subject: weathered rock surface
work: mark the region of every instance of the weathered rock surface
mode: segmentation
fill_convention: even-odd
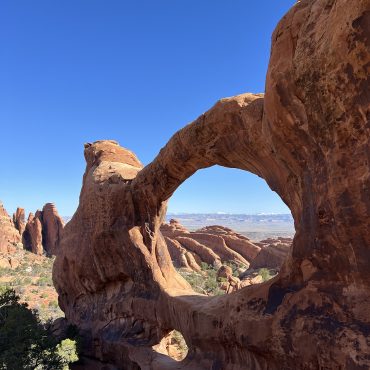
[[[86,145],[85,152],[87,163],[78,210],[66,226],[54,267],[53,278],[59,294],[59,301],[68,321],[77,325],[85,339],[85,353],[123,369],[250,369],[255,370],[300,369],[366,369],[370,367],[370,345],[368,339],[370,327],[370,193],[369,146],[370,98],[369,94],[370,56],[370,0],[302,0],[295,5],[280,22],[273,35],[271,57],[267,76],[265,96],[246,94],[221,100],[210,110],[174,135],[152,163],[144,168],[134,154],[113,142],[105,141]],[[278,276],[265,283],[248,286],[230,295],[208,297],[195,293],[175,271],[160,227],[164,220],[167,201],[180,184],[198,170],[215,164],[250,171],[265,179],[270,188],[277,192],[292,211],[296,232],[291,251]],[[182,332],[189,348],[187,357],[179,363],[153,349],[173,329]]]
[[[43,206],[42,212],[42,222],[43,242],[43,246],[45,251],[50,255],[56,255],[58,251],[58,247],[62,232],[64,227],[64,223],[57,210],[55,205],[52,203],[48,203]]]
[[[26,225],[25,230],[23,234],[23,243],[26,249],[29,250],[38,255],[42,255],[43,253],[42,224],[40,220],[41,212],[37,210],[36,214],[30,213]]]
[[[222,226],[209,226],[198,230],[194,232],[188,230],[176,220],[172,219],[169,223],[166,223],[161,226],[161,234],[165,237],[171,257],[175,267],[189,268],[198,271],[202,262],[209,264],[217,268],[224,262],[230,261],[248,267],[251,260],[256,257],[261,249],[260,247],[252,243],[249,239],[242,235],[237,233],[230,229]],[[189,258],[193,267],[189,266]]]
[[[22,232],[23,243],[26,249],[32,251],[37,254],[43,254],[44,252],[48,255],[56,255],[58,252],[58,247],[62,232],[64,227],[64,223],[62,219],[59,215],[55,205],[51,203],[46,203],[41,212],[39,209],[34,215],[30,212],[23,234]],[[16,217],[18,210],[15,216]]]
[[[25,215],[25,210],[22,208],[18,207],[16,211],[13,215],[13,221],[14,225],[19,232],[20,235],[22,236],[25,229],[26,224]]]
[[[13,222],[9,215],[3,206],[0,201],[0,253],[8,253],[9,248],[11,249],[14,245],[20,242],[20,237],[19,233],[15,227]]]
[[[249,268],[252,269],[266,268],[279,270],[283,263],[286,259],[290,251],[293,240],[290,238],[280,238],[274,239],[268,238],[270,239],[263,240],[256,244],[261,247],[261,249],[257,256],[251,261]]]

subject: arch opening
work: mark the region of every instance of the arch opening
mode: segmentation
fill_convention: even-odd
[[[262,283],[269,280],[277,275],[291,248],[295,232],[293,219],[289,209],[277,194],[271,190],[263,179],[247,171],[218,166],[214,166],[197,172],[186,180],[176,191],[170,200],[165,224],[160,227],[165,240],[173,263],[177,271],[190,284],[194,291],[210,296],[229,294],[248,286]],[[230,192],[230,183],[233,188]]]
[[[167,333],[161,340],[158,344],[152,347],[154,351],[169,357],[175,361],[179,362],[185,359],[188,353],[188,346],[184,337],[180,331],[174,329]]]

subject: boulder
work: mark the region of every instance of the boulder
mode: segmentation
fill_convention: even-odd
[[[232,267],[223,265],[218,269],[217,274],[217,280],[220,280],[221,278],[226,279],[228,279],[228,277],[233,275]]]

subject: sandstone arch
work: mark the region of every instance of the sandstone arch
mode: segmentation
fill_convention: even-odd
[[[302,0],[282,19],[274,33],[265,95],[245,94],[219,101],[215,106],[176,134],[152,163],[144,168],[134,154],[111,141],[96,142],[85,146],[87,164],[78,210],[65,229],[53,273],[60,304],[68,320],[79,327],[87,340],[86,353],[124,369],[320,369],[360,369],[369,367],[370,299],[369,287],[370,205],[369,137],[370,107],[369,87],[370,63],[370,0]],[[278,277],[262,285],[247,287],[230,296],[210,298],[195,294],[173,268],[159,227],[165,215],[167,200],[180,184],[197,170],[214,164],[244,169],[264,178],[270,187],[278,193],[291,210],[295,221],[296,234],[291,255]],[[186,359],[176,364],[151,349],[173,328],[182,332],[190,349]]]

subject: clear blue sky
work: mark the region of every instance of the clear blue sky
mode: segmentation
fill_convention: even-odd
[[[271,34],[278,21],[296,0],[261,0],[257,1],[237,0],[108,0],[3,0],[0,5],[0,133],[2,154],[0,184],[0,198],[9,212],[13,212],[17,205],[25,207],[27,211],[33,211],[50,201],[55,202],[62,215],[72,215],[77,206],[84,168],[83,143],[101,139],[114,139],[135,152],[143,163],[149,163],[175,132],[213,105],[217,99],[245,92],[263,92],[269,54]],[[221,211],[235,213],[288,212],[287,208],[261,179],[242,171],[220,168],[213,168],[198,172],[181,186],[171,200],[169,210],[173,212],[212,212]]]

